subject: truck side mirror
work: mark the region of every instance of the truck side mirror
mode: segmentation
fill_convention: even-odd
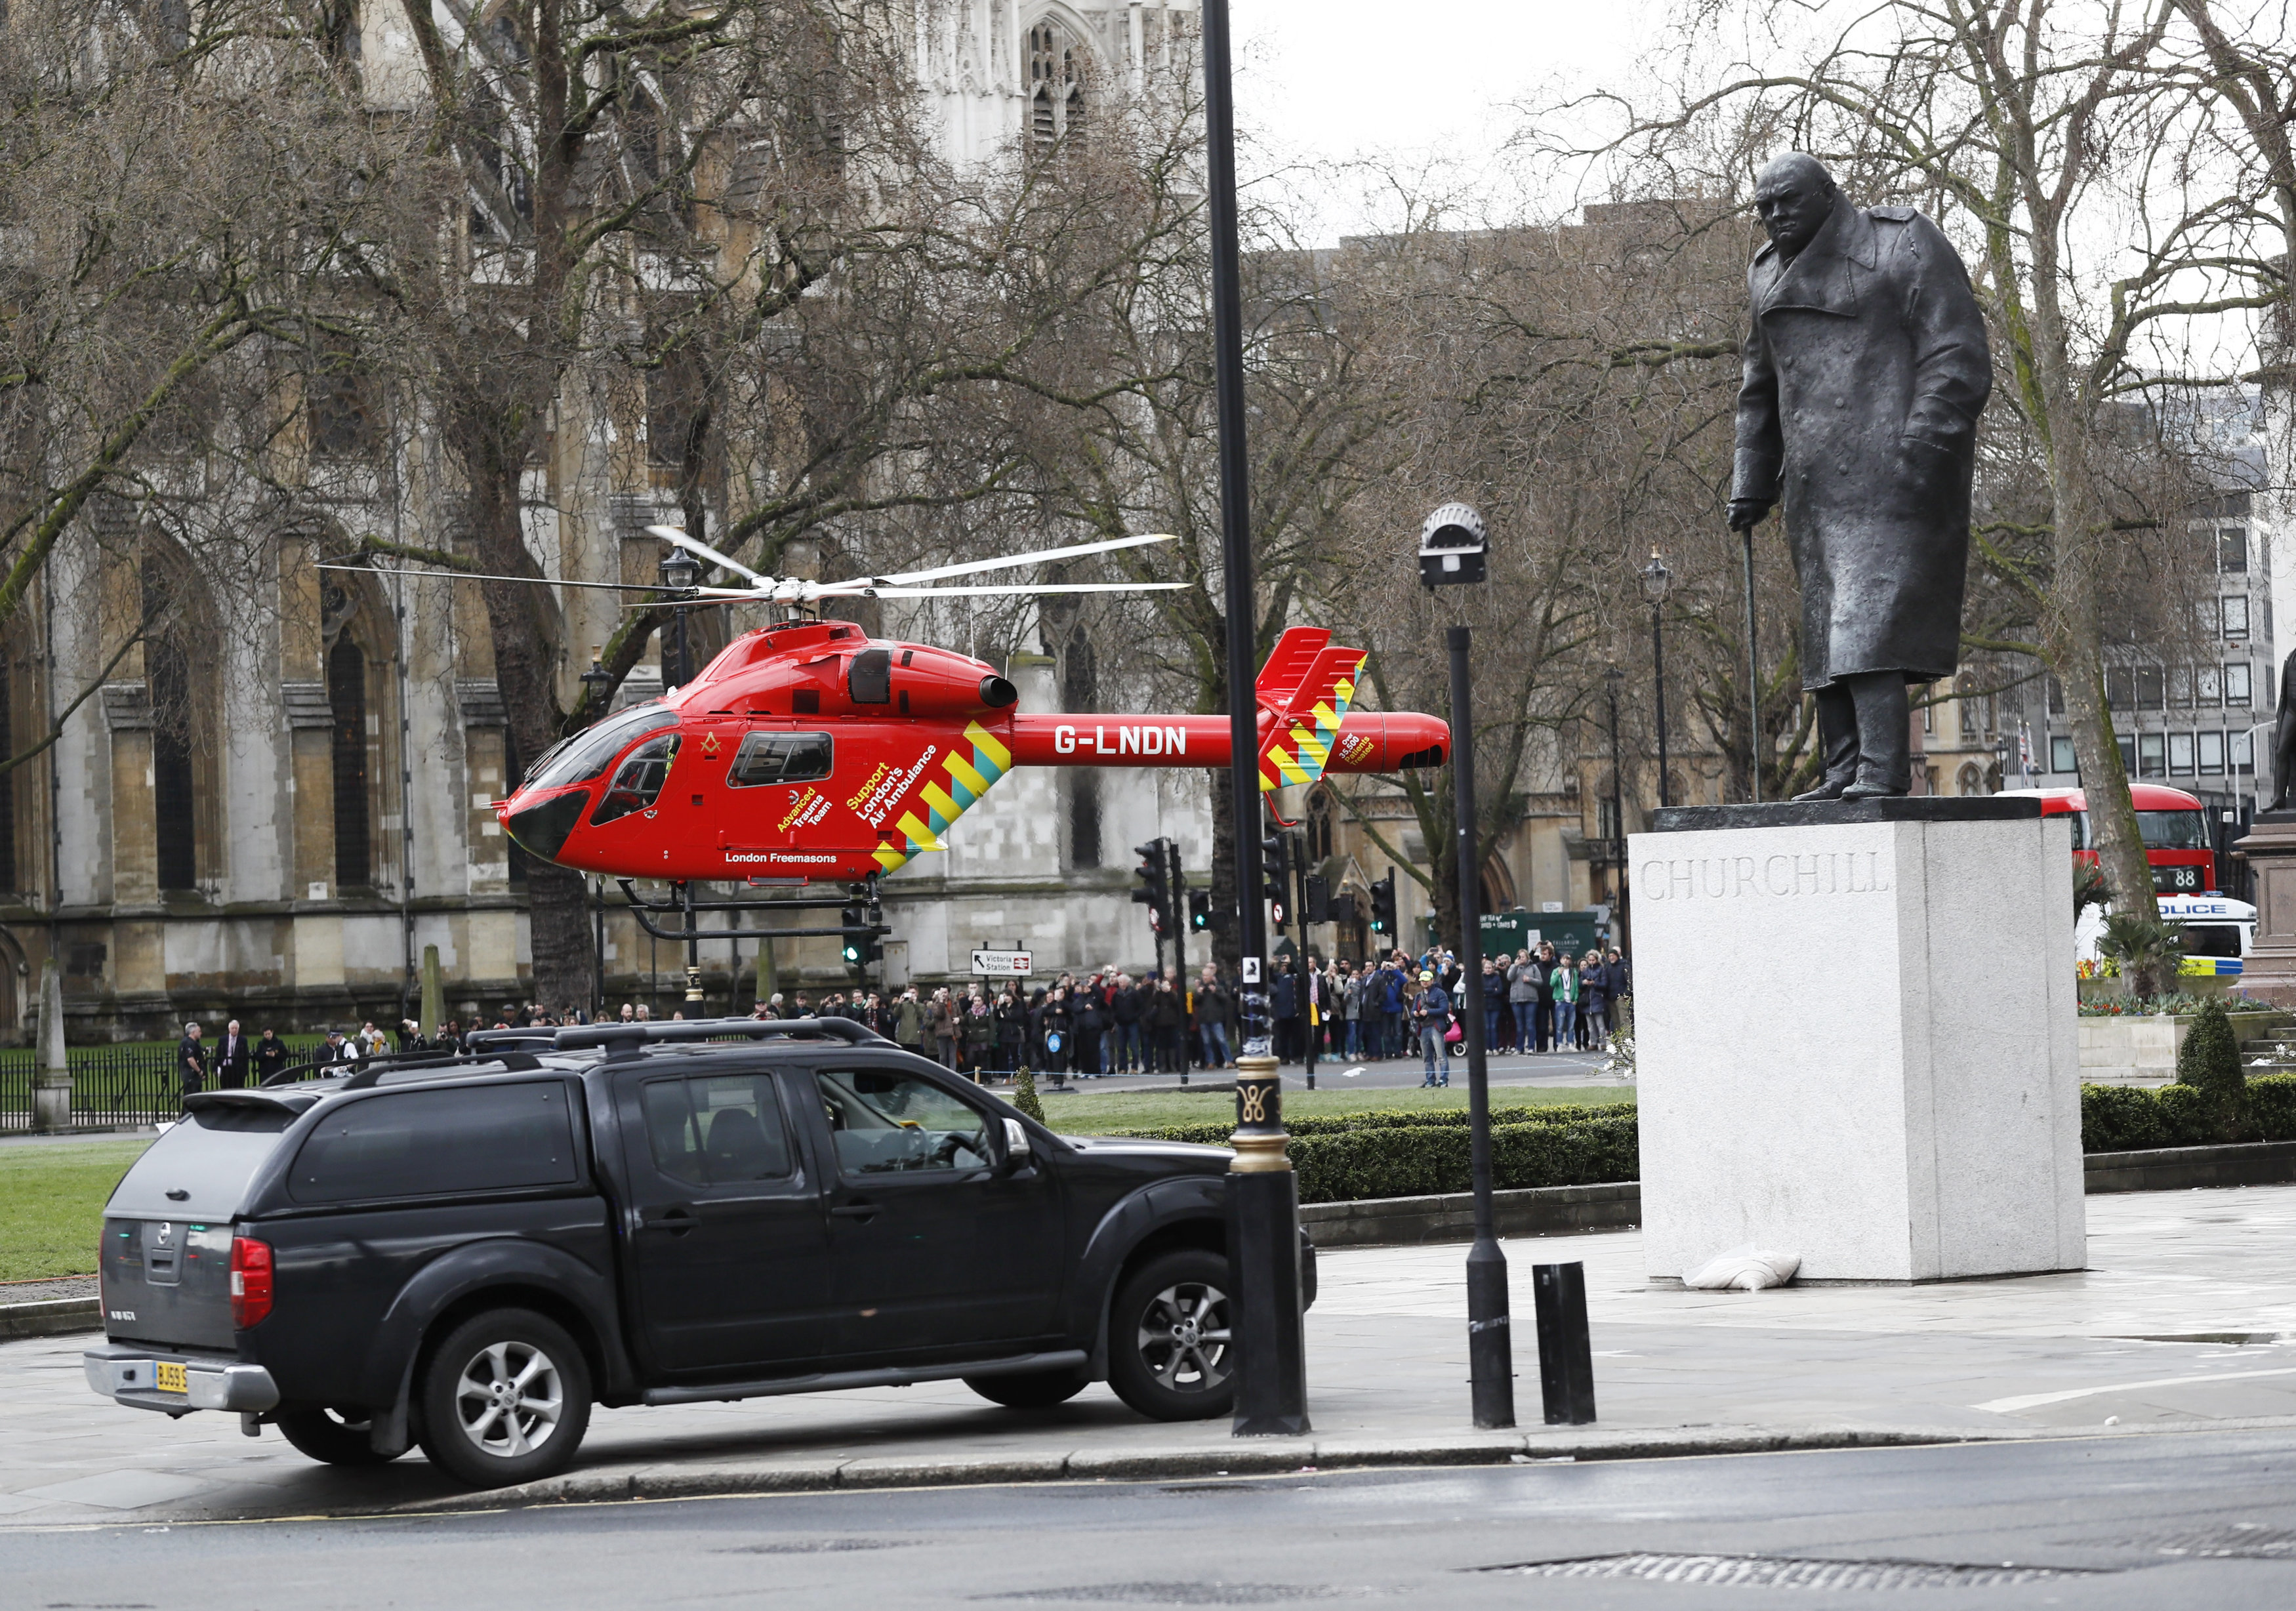
[[[1032,1160],[1031,1143],[1025,1126],[1017,1119],[1007,1117],[1002,1120],[1004,1141],[1001,1161],[1002,1173],[1012,1173],[1028,1166]]]

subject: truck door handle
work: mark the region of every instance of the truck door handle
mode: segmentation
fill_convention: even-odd
[[[832,1216],[865,1221],[873,1217],[881,1211],[880,1206],[873,1202],[861,1201],[833,1207],[829,1211]]]
[[[695,1229],[701,1222],[688,1206],[678,1205],[661,1210],[649,1223],[652,1227],[668,1230],[675,1234],[683,1234]]]

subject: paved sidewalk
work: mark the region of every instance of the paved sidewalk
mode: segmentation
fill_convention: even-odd
[[[1826,1288],[1707,1295],[1647,1286],[1634,1231],[1512,1241],[1520,1432],[1478,1435],[1468,1427],[1462,1246],[1363,1249],[1325,1255],[1322,1298],[1308,1318],[1312,1438],[1235,1441],[1220,1423],[1173,1427],[1140,1422],[1099,1386],[1057,1411],[1021,1413],[991,1407],[955,1383],[674,1409],[600,1411],[575,1472],[522,1498],[578,1498],[952,1482],[1161,1476],[1356,1464],[1443,1463],[2148,1431],[2269,1420],[2296,1429],[2296,1185],[2089,1198],[2090,1270],[2076,1274],[1910,1288]],[[85,1388],[78,1361],[84,1337],[0,1345],[0,1527],[298,1514],[460,1502],[416,1453],[381,1471],[340,1472],[305,1461],[273,1433],[245,1440],[234,1419],[203,1413],[176,1420],[114,1407]],[[1601,1421],[1590,1428],[1540,1426],[1529,1265],[1548,1260],[1584,1260],[1587,1272]]]

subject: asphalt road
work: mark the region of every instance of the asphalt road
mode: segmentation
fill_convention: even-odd
[[[2296,1604],[2296,1454],[2283,1431],[1457,1470],[1316,1474],[1221,1481],[891,1491],[614,1504],[361,1520],[124,1526],[10,1533],[0,1604],[44,1611],[316,1611],[335,1607],[666,1607],[747,1603],[882,1610],[966,1604],[1196,1606],[1392,1602],[1443,1607],[1843,1607],[1884,1605],[2210,1607]]]

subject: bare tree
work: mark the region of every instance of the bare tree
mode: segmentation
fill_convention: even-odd
[[[2182,70],[2172,3],[2073,11],[2040,0],[1897,0],[1871,9],[1819,6],[1794,13],[1791,23],[1830,30],[1813,45],[1773,31],[1746,8],[1715,4],[1692,8],[1680,59],[1699,78],[1668,109],[1643,106],[1620,150],[1660,160],[1726,114],[1774,145],[1805,148],[1833,163],[1861,199],[1916,201],[1964,240],[2004,378],[1995,402],[2030,434],[2048,495],[2030,553],[1977,539],[1981,556],[2025,599],[2038,626],[2033,642],[2061,682],[2103,869],[2122,907],[2148,903],[2152,882],[2108,709],[2104,682],[2106,580],[2122,530],[2143,516],[2122,504],[2110,469],[2123,410],[2189,385],[2234,380],[2193,361],[2195,330],[2276,301],[2281,290],[2258,245],[2259,177],[2223,143],[2211,96]],[[1781,61],[1716,74],[1705,70],[1727,22],[1771,45]]]
[[[336,277],[365,225],[365,188],[388,182],[398,151],[331,94],[338,70],[324,40],[273,4],[217,0],[182,8],[125,8],[94,0],[29,0],[10,7],[0,80],[0,240],[7,288],[0,307],[0,620],[15,616],[91,502],[103,497],[148,511],[168,501],[170,487],[151,472],[155,460],[230,462],[258,485],[267,476],[269,357],[323,336]],[[262,521],[176,521],[217,578],[259,562]],[[37,756],[138,642],[147,620],[130,623],[85,688],[57,690],[57,721],[0,765],[3,773]]]

